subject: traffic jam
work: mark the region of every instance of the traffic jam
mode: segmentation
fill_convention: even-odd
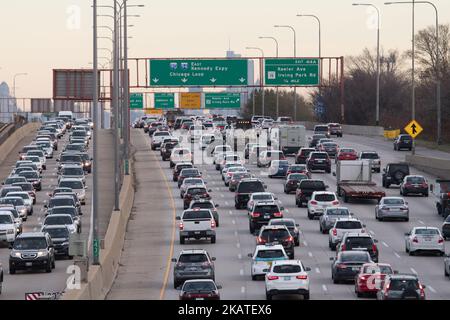
[[[253,251],[245,254],[251,265],[246,272],[253,281],[264,284],[259,287],[268,301],[275,297],[297,296],[307,300],[314,297],[312,267],[303,262],[308,246],[315,245],[306,239],[303,227],[310,223],[316,225],[316,233],[321,235],[317,245],[324,245],[329,252],[329,269],[321,271],[330,275],[324,290],[335,285],[350,285],[355,297],[374,298],[379,300],[402,299],[427,300],[427,291],[437,291],[425,284],[415,269],[397,270],[392,262],[383,258],[383,251],[390,250],[389,245],[370,230],[374,224],[392,225],[406,231],[395,235],[401,239],[403,253],[414,259],[440,259],[442,281],[450,277],[450,259],[445,250],[445,241],[450,238],[450,180],[429,181],[426,177],[412,173],[405,162],[386,162],[376,150],[360,150],[355,146],[342,144],[344,133],[339,123],[316,125],[313,132],[308,132],[304,126],[295,124],[288,116],[275,119],[256,115],[249,120],[218,116],[182,116],[172,119],[155,116],[145,116],[136,120],[133,127],[142,129],[150,137],[151,149],[161,157],[161,167],[172,169],[172,181],[179,191],[179,200],[184,210],[177,213],[178,244],[183,248],[173,259],[173,288],[178,291],[179,300],[217,300],[221,298],[221,281],[215,269],[216,260],[207,249],[221,241],[223,194],[230,192],[235,203],[227,203],[242,219],[254,244]],[[416,211],[408,202],[433,197],[433,206],[428,209],[441,221],[437,225],[411,224]],[[409,135],[400,135],[394,140],[392,150],[410,150],[413,141]],[[221,179],[224,185],[215,190],[205,176],[210,174]],[[370,221],[363,221],[357,212],[362,206],[372,212]],[[197,249],[189,249],[194,243]]]
[[[85,235],[90,229],[83,229],[82,216],[90,210],[87,205],[87,177],[92,171],[92,160],[89,147],[94,126],[89,118],[74,118],[70,111],[68,115],[62,112],[58,116],[42,123],[31,143],[22,147],[8,177],[3,180],[0,192],[0,239],[2,243],[0,249],[0,292],[13,283],[21,280],[20,274],[35,274],[38,278],[40,273],[53,273],[59,261],[73,259],[68,247],[73,234]],[[28,290],[25,282],[21,290]]]

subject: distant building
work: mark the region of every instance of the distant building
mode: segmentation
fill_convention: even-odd
[[[8,85],[5,81],[0,84],[0,122],[3,123],[9,123],[13,121],[13,114],[18,111],[17,110],[17,105],[15,100],[10,94],[10,90]]]

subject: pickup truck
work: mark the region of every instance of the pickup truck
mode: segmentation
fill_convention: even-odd
[[[434,197],[437,210],[438,214],[445,218],[450,215],[450,180],[446,180],[438,179],[435,184],[433,184],[430,186],[432,194]]]
[[[185,210],[181,217],[177,217],[177,221],[179,221],[179,234],[180,244],[184,244],[186,239],[194,239],[199,240],[203,238],[210,239],[212,244],[216,243],[216,224],[213,215],[209,209],[204,209],[197,208],[190,210]]]
[[[340,161],[337,163],[336,172],[332,174],[337,177],[337,194],[342,197],[345,203],[349,202],[350,199],[375,199],[379,201],[386,196],[385,192],[372,181],[372,163],[368,160],[357,160],[353,161]]]

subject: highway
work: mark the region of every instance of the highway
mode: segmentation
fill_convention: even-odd
[[[0,300],[25,300],[25,293],[33,293],[37,292],[50,293],[60,293],[65,290],[68,277],[67,268],[73,264],[73,260],[69,260],[65,258],[57,258],[56,267],[50,274],[43,271],[19,271],[14,275],[9,274],[8,262],[10,250],[4,243],[0,249],[0,261],[3,265],[4,275],[3,291],[0,296]],[[34,213],[23,225],[23,233],[30,232],[40,231],[41,227],[41,223],[45,217],[44,201],[48,201],[50,199],[47,193],[51,192],[58,184],[57,168],[58,166],[56,160],[63,149],[64,145],[68,143],[69,133],[66,133],[64,137],[58,141],[58,151],[55,151],[53,159],[47,159],[47,170],[44,170],[42,176],[42,191],[37,192],[37,202],[34,206]],[[13,166],[18,158],[18,153],[24,145],[28,145],[32,141],[35,136],[35,132],[31,132],[28,136],[18,143],[15,148],[1,166],[0,177],[2,182],[10,173]],[[91,223],[91,192],[86,192],[86,205],[82,207],[82,238],[87,241]],[[86,182],[89,188],[92,188],[92,175],[87,175]]]
[[[247,214],[246,210],[235,210],[234,205],[234,194],[225,187],[217,170],[211,165],[195,165],[203,172],[203,177],[212,191],[213,200],[219,204],[220,226],[217,230],[217,243],[192,241],[180,246],[178,239],[178,229],[173,238],[171,232],[174,228],[172,201],[175,205],[176,215],[182,214],[183,208],[176,183],[172,183],[172,172],[169,168],[169,163],[160,161],[159,151],[151,151],[148,147],[148,160],[157,157],[166,179],[169,183],[171,192],[164,198],[165,204],[158,204],[158,214],[166,222],[163,249],[157,248],[158,252],[165,250],[167,258],[172,249],[175,258],[181,250],[195,248],[204,249],[218,259],[215,263],[217,283],[223,286],[221,293],[222,299],[247,300],[260,300],[265,299],[264,281],[252,281],[250,274],[250,259],[246,256],[255,249],[255,237],[249,233]],[[377,222],[374,215],[375,202],[358,202],[343,204],[367,225],[367,229],[379,242],[380,262],[390,263],[394,269],[404,273],[417,273],[422,283],[427,286],[426,291],[427,299],[450,299],[449,279],[444,277],[443,258],[438,256],[409,256],[405,253],[404,234],[415,226],[432,226],[440,228],[442,224],[442,218],[438,217],[431,194],[429,198],[409,196],[410,222]],[[283,179],[269,179],[264,171],[253,165],[245,164],[251,173],[265,182],[268,187],[267,191],[275,193],[285,208],[285,217],[294,218],[300,226],[301,234],[301,245],[295,249],[295,258],[302,260],[305,266],[311,267],[310,277],[311,299],[321,300],[344,299],[356,299],[353,284],[333,284],[331,277],[331,263],[329,259],[335,255],[328,247],[328,235],[320,234],[318,220],[310,221],[306,215],[306,208],[295,207],[295,196],[283,194]],[[344,134],[344,138],[334,138],[340,146],[354,147],[357,151],[374,150],[378,152],[382,161],[382,166],[389,162],[404,161],[405,152],[393,152],[392,143],[379,138],[369,138]],[[153,289],[161,289],[162,299],[178,300],[178,291],[174,289],[172,275],[173,265],[165,263],[162,270],[156,271],[161,275],[168,271],[169,278],[166,284],[163,276],[158,277],[159,282],[152,281]],[[336,180],[331,174],[313,173],[313,178],[322,179],[330,187],[330,191],[336,191]],[[419,148],[416,152],[434,156],[449,157],[446,153]],[[431,184],[436,178],[411,168],[411,173],[423,174]],[[386,190],[387,195],[399,195],[399,188],[394,186]],[[381,174],[374,174],[374,181],[381,186]],[[142,269],[149,267],[144,260],[143,265],[138,265]],[[280,296],[281,299],[297,299],[297,297],[288,297]],[[159,173],[155,171],[152,176],[155,180]],[[145,172],[137,170],[137,176]],[[145,212],[135,212],[136,216]],[[144,138],[150,140],[146,134]],[[197,146],[194,151],[199,152]],[[174,135],[181,134],[175,131]],[[288,159],[293,162],[293,158]]]

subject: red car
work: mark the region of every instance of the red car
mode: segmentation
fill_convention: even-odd
[[[367,263],[362,266],[359,273],[356,277],[355,282],[355,292],[358,297],[362,297],[369,294],[375,294],[381,289],[381,285],[387,275],[396,273],[389,264],[381,263]]]
[[[297,154],[296,157],[296,164],[306,164],[306,160],[311,152],[317,151],[314,149],[316,148],[301,148]]]
[[[347,160],[356,160],[358,159],[358,155],[355,149],[351,148],[341,148],[338,153],[336,157],[336,164],[338,161]]]
[[[310,180],[311,178],[311,174],[308,170],[306,164],[293,164],[289,166],[286,176],[290,176],[288,175],[294,173],[299,173],[307,175]]]
[[[179,300],[220,300],[220,295],[219,291],[222,287],[220,285],[216,285],[213,280],[205,279],[200,279],[196,280],[189,280],[185,282],[180,292]]]

